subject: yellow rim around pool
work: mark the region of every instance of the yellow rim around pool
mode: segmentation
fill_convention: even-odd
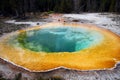
[[[105,68],[109,69],[114,67],[120,60],[120,37],[113,33],[108,30],[102,29],[92,25],[83,24],[79,24],[57,23],[50,23],[42,26],[38,26],[31,28],[14,32],[3,36],[0,40],[0,56],[1,58],[6,60],[31,71],[46,71],[57,68],[62,67],[78,70],[92,70],[105,69]],[[27,34],[27,36],[25,35],[21,37],[22,34]],[[43,50],[43,46],[45,47]],[[32,43],[29,42],[31,41]],[[32,47],[30,46],[33,45]]]

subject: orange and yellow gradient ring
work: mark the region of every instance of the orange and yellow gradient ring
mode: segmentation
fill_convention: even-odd
[[[69,69],[82,70],[90,70],[109,69],[115,67],[115,66],[120,60],[120,37],[113,33],[108,30],[102,29],[92,25],[80,24],[74,24],[54,23],[50,23],[39,27],[40,26],[38,26],[24,30],[17,31],[3,36],[0,40],[0,56],[1,58],[6,60],[31,71],[46,71],[61,67],[64,67]]]

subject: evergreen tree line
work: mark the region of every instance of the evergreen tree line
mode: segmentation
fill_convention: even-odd
[[[76,0],[78,4],[77,3],[76,13],[77,11],[80,12],[78,11],[91,12],[115,12],[120,13],[120,0]]]
[[[62,13],[68,13],[75,12],[73,13],[86,12],[116,12],[120,13],[120,1],[118,0],[0,0],[0,15],[8,16],[12,15],[10,16],[25,16],[25,13],[34,12],[32,13],[41,12],[52,11]]]

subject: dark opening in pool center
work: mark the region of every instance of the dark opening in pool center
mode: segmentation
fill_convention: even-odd
[[[18,41],[21,47],[22,46],[24,48],[37,52],[72,52],[79,51],[83,49],[85,49],[100,42],[101,40],[100,38],[102,37],[101,33],[97,32],[98,31],[93,31],[86,28],[79,28],[67,27],[63,27],[59,26],[61,27],[45,28],[44,28],[36,30],[31,30],[24,32],[20,33],[17,38]]]

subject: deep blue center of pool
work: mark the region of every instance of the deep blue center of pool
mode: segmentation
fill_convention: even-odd
[[[102,36],[101,33],[97,32],[98,31],[93,31],[86,28],[80,28],[64,27],[58,27],[54,28],[45,28],[37,30],[32,30],[21,33],[18,35],[17,39],[19,43],[22,47],[33,51],[39,52],[43,51],[41,52],[73,52],[82,50],[90,47],[97,44],[102,40]]]

